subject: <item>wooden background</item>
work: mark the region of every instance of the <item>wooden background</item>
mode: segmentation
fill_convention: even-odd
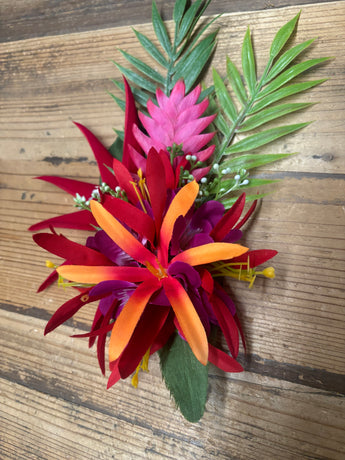
[[[345,459],[345,410],[344,203],[344,143],[345,2],[308,3],[304,1],[214,0],[208,14],[225,13],[216,23],[222,27],[213,66],[224,73],[224,58],[228,54],[239,63],[241,41],[248,24],[252,28],[259,70],[265,64],[270,43],[276,30],[303,7],[296,42],[318,37],[306,57],[334,56],[333,60],[309,73],[304,79],[331,78],[327,82],[297,99],[319,103],[303,113],[292,116],[293,121],[315,120],[312,125],[264,150],[272,152],[301,152],[292,158],[260,172],[261,176],[283,179],[265,199],[255,220],[248,229],[246,241],[252,248],[271,247],[280,251],[274,263],[277,273],[276,280],[258,280],[251,291],[234,281],[230,287],[242,317],[250,353],[241,359],[247,371],[238,375],[225,375],[214,368],[210,368],[210,393],[204,418],[197,425],[186,422],[176,410],[162,382],[157,358],[150,359],[150,373],[141,376],[138,390],[132,388],[129,381],[122,381],[108,391],[97,366],[95,350],[88,350],[86,340],[69,338],[70,334],[88,330],[94,307],[83,309],[75,319],[44,338],[43,332],[47,319],[71,293],[56,287],[38,295],[35,290],[49,272],[44,265],[47,254],[33,244],[28,226],[42,219],[70,211],[72,199],[51,185],[31,179],[37,175],[52,174],[95,181],[97,172],[90,150],[71,119],[85,124],[109,146],[113,139],[113,127],[122,128],[123,115],[105,91],[114,89],[109,78],[120,77],[110,59],[122,60],[118,47],[141,56],[130,26],[134,24],[141,32],[152,35],[149,19],[150,1],[49,1],[1,0],[0,40],[1,97],[0,106],[0,264],[1,276],[0,303],[0,459],[7,459],[294,459]],[[173,1],[157,1],[169,18]],[[86,235],[67,230],[68,235],[82,242]]]

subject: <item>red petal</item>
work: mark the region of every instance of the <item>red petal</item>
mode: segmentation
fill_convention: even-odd
[[[140,319],[134,332],[127,346],[123,352],[119,360],[119,371],[122,379],[127,378],[136,368],[144,355],[150,347],[159,332],[163,326],[170,310],[170,307],[158,307],[154,305],[148,305]]]
[[[138,198],[136,194],[133,186],[131,182],[135,182],[127,168],[118,160],[115,157],[113,160],[113,170],[119,185],[125,191],[130,202],[134,204],[138,203]]]
[[[110,196],[106,196],[103,204],[104,208],[110,212],[114,217],[121,221],[128,226],[142,237],[148,239],[153,245],[155,234],[155,225],[153,220],[150,216],[134,206],[127,202],[118,198]]]
[[[136,139],[133,133],[133,125],[138,125],[139,121],[136,107],[134,98],[130,87],[126,79],[123,78],[125,90],[126,100],[125,118],[124,141],[123,153],[122,162],[127,169],[131,171],[136,172],[137,168],[136,168],[131,156],[129,149],[130,145],[135,148],[137,152],[141,153],[141,148]]]
[[[237,328],[237,324],[228,308],[222,300],[218,297],[214,295],[211,298],[211,303],[216,317],[228,345],[230,351],[235,359],[238,355],[239,347],[239,336]]]
[[[234,320],[235,320],[239,331],[240,331],[241,338],[244,350],[246,353],[246,343],[244,334],[241,323],[238,317],[237,312],[234,316]]]
[[[210,235],[215,241],[222,241],[226,235],[227,235],[237,222],[241,215],[245,204],[245,194],[243,193],[232,206],[229,210],[216,225],[213,229]]]
[[[90,197],[95,187],[95,185],[82,181],[74,180],[60,177],[52,176],[41,176],[35,178],[51,183],[56,186],[63,190],[72,195],[76,195],[77,192],[78,194],[85,197],[87,201]]]
[[[246,253],[240,256],[236,257],[231,260],[232,263],[247,263],[249,258],[250,269],[258,266],[272,258],[278,253],[276,250],[266,249],[260,249],[258,250],[253,250]],[[240,269],[240,265],[232,267],[235,269]]]
[[[175,332],[176,328],[174,324],[174,315],[171,309],[168,317],[166,321],[157,335],[152,345],[150,350],[150,354],[154,353],[163,347],[167,342],[171,335]]]
[[[233,228],[236,229],[240,229],[247,221],[254,211],[255,209],[257,204],[257,200],[255,200],[246,214],[241,221]]]
[[[51,226],[61,228],[67,228],[83,230],[90,231],[95,231],[93,225],[97,226],[97,223],[93,217],[90,211],[86,210],[83,210],[71,213],[44,220],[29,227],[28,231],[37,231]]]
[[[67,260],[69,264],[84,265],[113,265],[113,263],[105,256],[97,251],[80,244],[72,241],[62,235],[59,235],[47,233],[41,233],[33,235],[34,241],[42,248],[54,254]]]
[[[118,363],[114,363],[112,367],[112,371],[107,384],[107,389],[108,389],[119,381],[121,377],[118,369]]]
[[[83,306],[89,303],[99,299],[99,297],[90,297],[84,292],[73,298],[64,303],[53,315],[48,322],[45,329],[44,333],[45,335],[52,331],[70,318]]]
[[[150,197],[150,200],[155,222],[157,235],[158,235],[161,226],[163,215],[166,205],[167,196],[166,187],[166,182],[163,163],[160,156],[153,147],[148,154],[146,170],[146,179]]]
[[[245,369],[233,358],[224,352],[213,346],[213,345],[209,344],[209,361],[216,366],[226,372],[241,372]]]
[[[109,344],[109,360],[111,362],[119,358],[127,346],[148,303],[151,297],[160,287],[159,279],[149,279],[140,284],[129,298],[115,322],[112,331]]]
[[[175,175],[169,158],[167,154],[164,150],[160,150],[159,155],[163,164],[165,173],[166,183],[166,187],[169,189],[174,189],[175,187]]]
[[[58,280],[58,274],[56,270],[54,270],[39,287],[37,291],[37,292],[41,292],[44,290],[56,281]]]
[[[93,152],[98,165],[99,170],[102,180],[108,184],[111,188],[115,188],[118,185],[113,174],[109,170],[108,168],[112,168],[112,163],[113,157],[92,132],[82,125],[78,123],[74,122],[74,123],[80,130],[86,138]]]

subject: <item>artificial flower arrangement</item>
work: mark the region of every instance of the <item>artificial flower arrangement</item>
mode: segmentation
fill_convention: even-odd
[[[125,93],[125,100],[112,95],[125,113],[124,131],[117,131],[117,139],[108,150],[86,127],[76,123],[91,147],[99,168],[100,182],[95,184],[60,177],[46,176],[38,177],[73,195],[78,211],[48,219],[30,227],[31,232],[49,228],[50,233],[37,233],[32,237],[38,245],[64,260],[58,267],[48,262],[53,271],[40,287],[39,292],[54,283],[72,287],[76,294],[56,311],[46,326],[45,334],[52,331],[89,303],[95,303],[95,316],[90,332],[75,337],[89,337],[89,346],[96,344],[100,370],[105,374],[105,349],[109,334],[109,388],[119,380],[132,376],[132,383],[136,388],[140,369],[147,370],[150,356],[158,352],[164,381],[185,418],[192,422],[198,421],[204,413],[208,389],[208,362],[226,372],[241,372],[243,368],[237,360],[241,340],[245,349],[245,340],[235,306],[222,280],[232,278],[248,282],[251,288],[257,275],[274,278],[273,267],[258,268],[277,254],[273,249],[249,249],[240,243],[244,225],[254,212],[259,195],[245,195],[244,189],[264,186],[273,181],[249,177],[249,170],[285,158],[288,154],[264,154],[260,149],[266,144],[306,126],[302,123],[265,128],[266,123],[307,107],[311,104],[280,101],[320,84],[323,80],[292,82],[299,75],[328,58],[312,59],[295,63],[296,58],[312,44],[312,39],[284,50],[298,23],[298,14],[277,32],[270,48],[268,62],[261,78],[257,76],[250,30],[245,33],[242,50],[242,74],[228,57],[225,78],[213,68],[213,85],[202,88],[199,79],[215,49],[217,32],[206,32],[216,19],[206,22],[200,19],[209,3],[198,0],[188,6],[187,0],[177,0],[172,13],[175,29],[172,40],[154,2],[152,9],[152,24],[160,46],[138,31],[134,31],[139,42],[159,66],[161,73],[125,51],[121,51],[132,67],[127,68],[115,63],[125,77],[115,85]],[[83,246],[58,233],[55,228],[71,228],[93,232]],[[228,350],[222,349],[215,345],[217,332],[223,334]],[[245,203],[251,204],[244,214]]]

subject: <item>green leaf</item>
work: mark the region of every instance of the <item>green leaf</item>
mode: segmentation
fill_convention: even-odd
[[[120,161],[122,161],[123,151],[123,140],[119,137],[117,137],[117,138],[108,150],[112,156]]]
[[[263,98],[250,109],[246,114],[253,114],[261,110],[271,104],[279,101],[285,98],[298,93],[305,91],[326,81],[328,79],[321,79],[319,80],[309,81],[290,85],[282,88],[270,94]]]
[[[201,15],[196,15],[202,1],[203,0],[198,0],[192,4],[188,9],[184,15],[180,25],[178,33],[176,39],[176,46],[178,47],[193,28],[193,25],[197,22]]]
[[[230,95],[223,81],[215,69],[213,69],[213,77],[216,94],[218,101],[219,105],[224,113],[230,121],[235,122],[237,115],[237,111],[235,106],[231,99]]]
[[[164,23],[159,13],[155,2],[153,0],[152,7],[152,22],[154,30],[159,41],[163,48],[170,58],[172,58],[172,50],[170,40]]]
[[[234,144],[224,152],[227,154],[230,154],[244,152],[252,150],[267,144],[279,138],[303,128],[309,124],[308,122],[306,123],[302,123],[284,126],[272,128],[253,135],[247,137],[241,140]]]
[[[198,422],[204,413],[207,396],[208,386],[208,366],[203,366],[195,357],[187,342],[182,339],[177,333],[172,340],[159,351],[161,371],[166,385],[173,397],[183,416],[190,422]]]
[[[243,105],[246,103],[247,99],[247,94],[240,75],[239,71],[229,58],[227,56],[227,75],[230,83],[237,97],[242,104]]]
[[[179,24],[183,16],[186,6],[187,0],[177,0],[174,7],[173,12],[173,19],[177,25],[178,24]]]
[[[248,177],[249,182],[246,186],[241,186],[240,190],[248,188],[258,187],[274,183],[279,182],[279,180],[264,179],[256,178],[252,178]],[[236,182],[232,179],[228,179],[221,181],[221,187],[226,189],[230,189],[235,183]]]
[[[113,94],[111,93],[109,93],[110,95],[118,105],[119,106],[121,110],[125,112],[126,105],[125,101],[119,98]]]
[[[139,59],[120,49],[120,51],[125,58],[138,70],[148,77],[156,82],[164,85],[165,83],[165,78],[151,67]]]
[[[224,206],[225,210],[228,210],[235,202],[238,198],[238,196],[233,196],[235,197],[227,198],[221,198],[220,200],[221,202]],[[246,203],[250,203],[254,201],[264,197],[268,195],[268,193],[261,193],[263,194],[247,195],[246,196]]]
[[[274,78],[290,64],[298,55],[313,43],[315,39],[311,39],[300,44],[290,49],[283,54],[272,67],[270,71],[267,76],[263,82],[265,84]]]
[[[177,64],[175,70],[175,74],[172,81],[173,86],[180,79],[184,77],[185,82],[186,86],[186,93],[190,90],[194,83],[197,79],[204,68],[212,53],[214,49],[215,43],[215,33],[209,35],[197,44],[187,57],[184,56]]]
[[[263,97],[272,92],[275,91],[296,77],[302,73],[315,66],[329,59],[330,58],[317,58],[305,61],[298,64],[288,69],[282,73],[272,81],[260,92],[259,97]]]
[[[283,26],[277,33],[271,45],[270,52],[270,60],[273,61],[273,60],[279,53],[287,41],[289,39],[295,28],[300,15],[300,13],[298,13],[295,17]]]
[[[229,158],[231,159],[222,162],[222,167],[229,168],[233,171],[237,172],[243,169],[249,170],[283,159],[287,158],[295,154],[247,154]]]
[[[252,44],[250,31],[248,27],[243,43],[242,52],[242,64],[243,74],[249,90],[250,94],[253,95],[255,91],[256,85],[256,71],[254,54]]]
[[[288,104],[283,104],[267,108],[254,115],[247,119],[242,123],[237,131],[239,133],[248,131],[256,128],[268,122],[296,111],[304,109],[314,104],[311,103],[290,103]]]
[[[163,55],[153,43],[150,39],[138,31],[137,32],[134,28],[133,30],[137,38],[143,47],[159,64],[165,68],[168,68],[169,64],[168,62]]]
[[[146,89],[148,91],[154,94],[156,89],[156,85],[142,76],[135,72],[113,61],[116,66],[120,71],[126,78],[134,83],[140,88]]]

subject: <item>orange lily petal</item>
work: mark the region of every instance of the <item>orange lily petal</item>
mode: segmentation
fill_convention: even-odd
[[[113,327],[110,339],[109,348],[109,358],[110,362],[115,361],[121,354],[127,345],[148,302],[153,293],[159,289],[161,285],[159,281],[155,278],[144,281],[133,293],[123,308]]]
[[[168,250],[172,235],[175,222],[180,215],[185,216],[193,204],[198,194],[199,187],[195,180],[182,187],[173,199],[164,217],[160,233],[159,250],[160,248],[160,260],[163,266],[166,266],[168,257]]]
[[[99,225],[118,246],[137,261],[143,264],[149,263],[156,267],[156,256],[147,249],[109,212],[98,202],[93,199],[90,203],[91,210],[94,217]]]
[[[124,280],[130,282],[139,282],[153,278],[153,276],[146,268],[134,267],[103,266],[67,265],[62,265],[57,268],[57,272],[64,278],[79,283],[96,284],[103,281],[110,280]]]
[[[162,282],[166,295],[170,302],[182,331],[194,354],[199,361],[204,365],[206,365],[208,361],[208,342],[205,330],[195,309],[187,293],[179,282],[174,278],[170,277],[162,278]]]
[[[248,251],[248,248],[237,244],[225,243],[210,243],[207,244],[191,248],[184,251],[173,258],[170,263],[178,261],[184,262],[192,266],[205,264],[210,263],[221,260],[228,260],[243,254]]]

